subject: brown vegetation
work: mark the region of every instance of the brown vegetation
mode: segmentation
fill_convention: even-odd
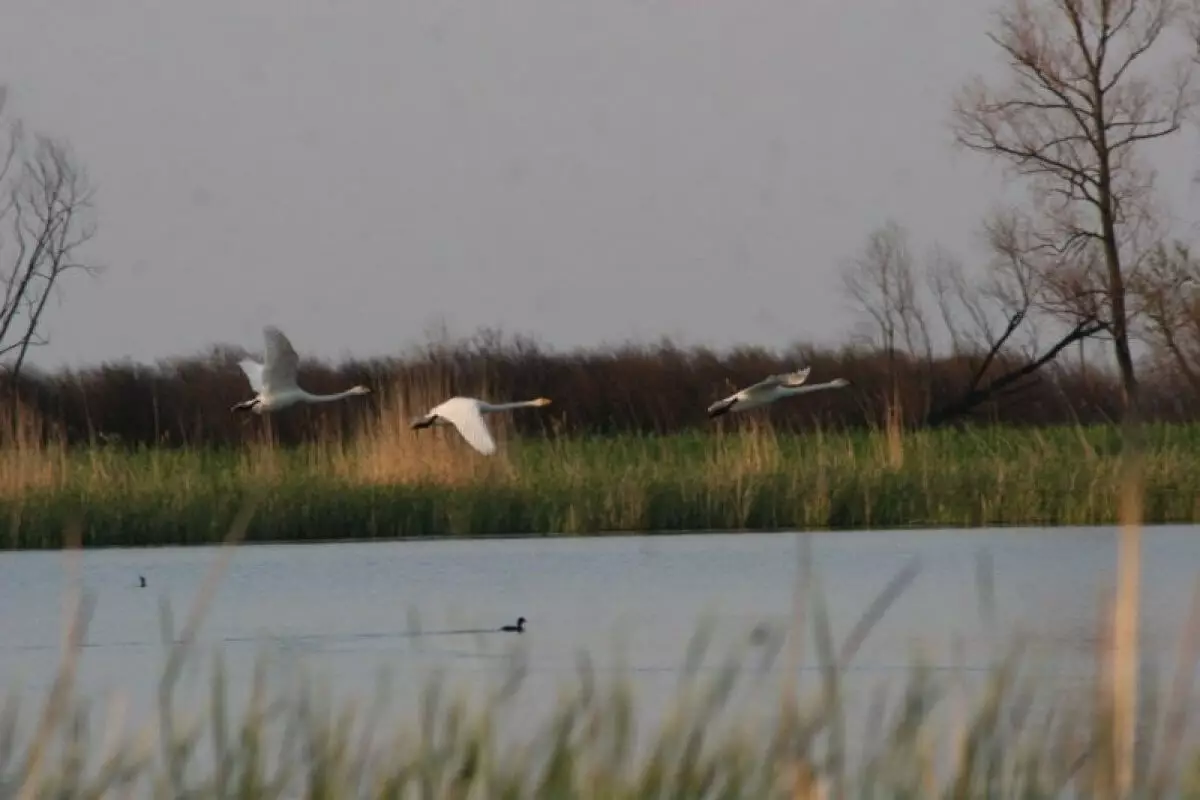
[[[799,345],[782,352],[746,348],[725,353],[666,344],[556,353],[527,342],[488,335],[402,357],[331,365],[308,360],[301,367],[301,381],[313,391],[331,391],[349,382],[365,382],[377,391],[362,402],[293,409],[269,419],[229,412],[229,405],[246,394],[247,384],[236,363],[243,351],[221,347],[205,357],[164,362],[157,365],[114,364],[47,375],[25,374],[18,388],[22,400],[70,443],[181,446],[220,445],[256,441],[268,433],[278,444],[342,438],[382,408],[392,409],[383,418],[397,430],[438,399],[459,391],[501,400],[548,395],[555,404],[536,414],[505,415],[489,424],[510,425],[515,432],[557,435],[662,434],[712,426],[704,407],[722,394],[770,374],[810,363],[813,381],[843,376],[854,384],[848,389],[785,400],[766,412],[778,430],[888,426],[891,370],[895,371],[904,425],[919,426],[930,410],[963,395],[985,356],[966,352],[931,360],[859,346],[824,351]],[[1121,415],[1120,382],[1113,373],[1073,360],[1047,366],[973,409],[965,419],[1019,425],[1110,423]],[[1145,410],[1150,419],[1187,422],[1200,416],[1195,393],[1170,361],[1146,361]],[[985,379],[1021,368],[1027,357],[1016,351],[999,353],[986,369]]]

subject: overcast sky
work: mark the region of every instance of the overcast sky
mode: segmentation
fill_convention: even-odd
[[[0,81],[10,86],[10,109],[34,128],[69,139],[97,186],[101,228],[90,253],[108,269],[99,279],[73,279],[49,323],[54,343],[36,355],[41,366],[187,355],[220,341],[260,349],[264,323],[282,326],[302,354],[332,358],[383,354],[421,341],[438,325],[462,335],[490,325],[565,347],[671,336],[686,343],[785,345],[793,341],[834,342],[852,325],[838,287],[838,266],[888,217],[908,226],[920,248],[935,240],[969,254],[980,219],[998,195],[999,175],[983,157],[954,150],[947,125],[951,93],[971,73],[994,69],[995,52],[985,37],[994,0],[323,0],[209,0],[182,4],[145,0],[6,0],[0,32]],[[1172,144],[1167,188],[1184,218],[1191,214],[1194,138]]]

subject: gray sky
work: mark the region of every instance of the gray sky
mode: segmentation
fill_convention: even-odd
[[[998,195],[999,173],[981,156],[955,151],[947,124],[951,93],[965,78],[996,63],[986,33],[991,0],[474,0],[215,0],[177,4],[148,0],[6,0],[0,34],[0,81],[10,86],[10,108],[34,127],[69,139],[97,184],[101,228],[91,252],[109,268],[97,281],[74,280],[50,321],[53,344],[36,354],[41,366],[186,355],[219,341],[260,349],[263,323],[281,325],[303,355],[378,355],[421,341],[434,325],[464,335],[483,325],[530,334],[560,348],[672,336],[686,343],[783,345],[798,339],[829,343],[843,338],[851,324],[838,289],[838,266],[889,216],[909,227],[920,246],[936,240],[968,255],[979,220]],[[1188,182],[1195,139],[1172,143],[1167,189],[1182,204],[1197,194]]]

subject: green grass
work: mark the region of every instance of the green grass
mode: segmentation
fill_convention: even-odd
[[[244,451],[18,448],[0,449],[0,541],[9,548],[58,548],[64,525],[82,517],[85,546],[217,543],[240,505],[253,496],[260,510],[246,536],[255,541],[508,534],[582,534],[613,531],[750,530],[1113,524],[1117,520],[1119,431],[1115,428],[1006,429],[994,428],[917,432],[889,438],[884,432],[783,436],[762,428],[731,429],[710,434],[570,440],[501,437],[501,453],[490,459],[476,455],[450,431],[424,437],[399,429],[287,450],[258,445]],[[1200,520],[1200,426],[1148,427],[1144,519],[1148,524]]]

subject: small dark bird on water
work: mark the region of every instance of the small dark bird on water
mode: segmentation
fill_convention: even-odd
[[[140,587],[143,588],[147,586],[146,580],[144,576],[139,575]]]
[[[500,631],[523,633],[526,618],[522,617],[518,618],[516,625],[507,625],[502,627]]]

